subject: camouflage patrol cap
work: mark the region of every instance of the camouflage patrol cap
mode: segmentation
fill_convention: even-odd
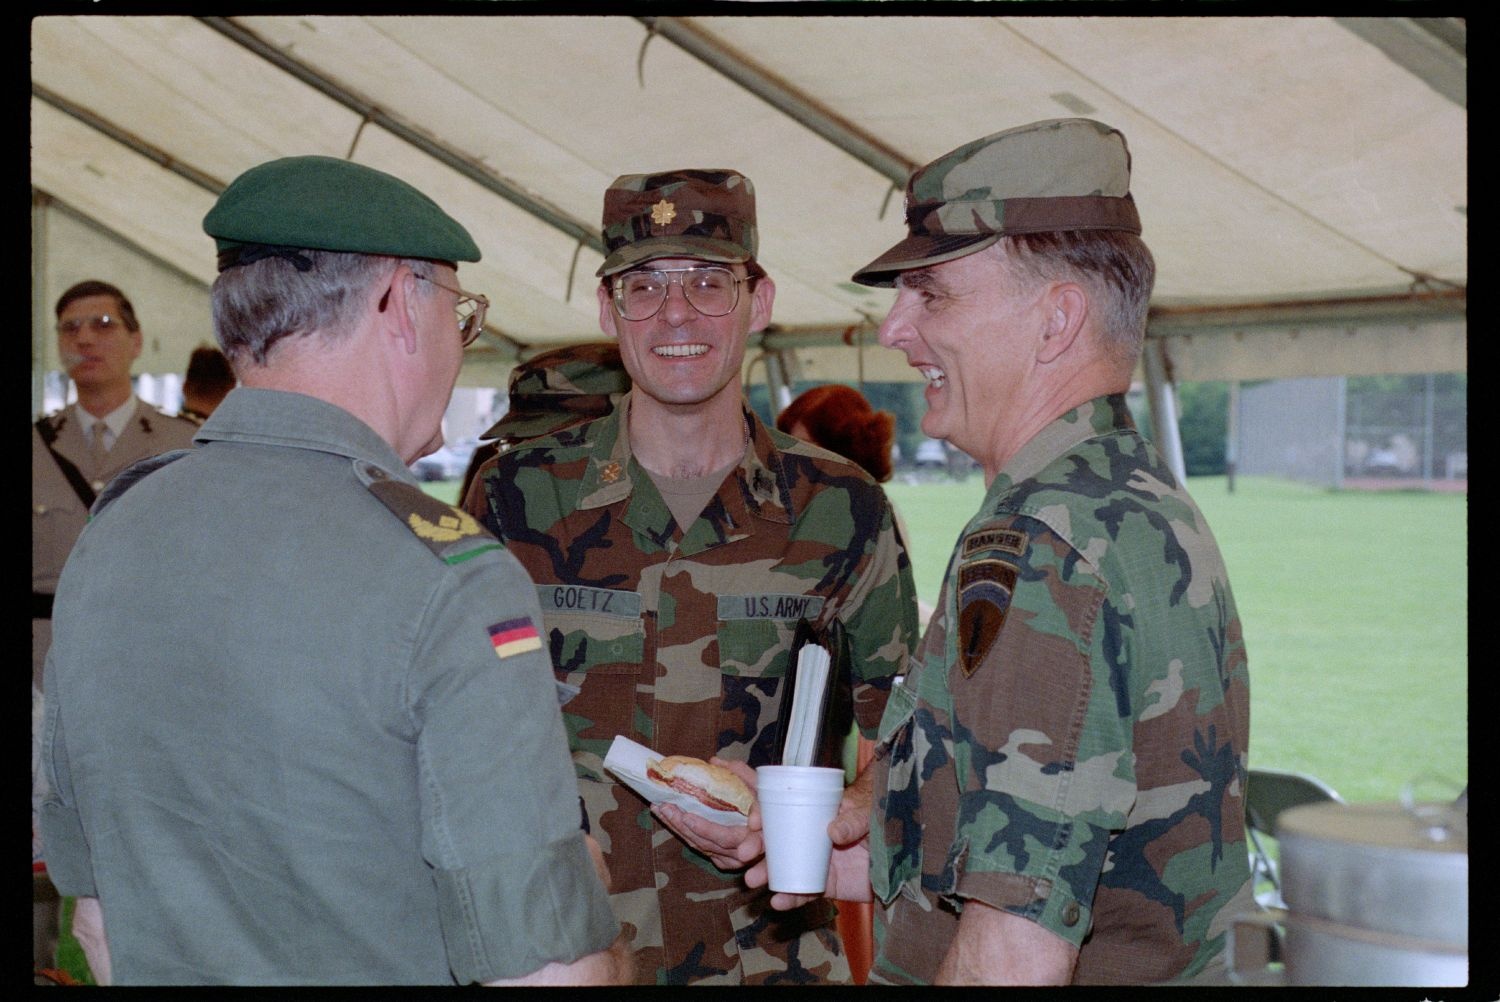
[[[468,232],[426,195],[394,176],[354,162],[323,156],[300,156],[277,159],[249,169],[234,180],[203,219],[203,230],[216,239],[220,271],[274,254],[294,260],[291,250],[306,249],[387,255],[449,262],[478,261],[481,253]]]
[[[618,343],[610,341],[565,346],[541,353],[515,367],[509,378],[509,411],[479,438],[486,440],[518,441],[545,435],[580,421],[602,416],[610,412],[618,398],[631,389],[631,381],[622,364]]]
[[[621,175],[605,191],[602,230],[607,256],[596,274],[604,278],[653,258],[682,256],[723,263],[747,262],[755,257],[758,249],[754,188],[748,177],[730,169],[683,169],[657,173]]]
[[[1050,119],[999,132],[963,145],[913,172],[906,186],[907,237],[854,275],[853,281],[870,286],[892,286],[896,273],[952,260],[988,247],[1004,236],[1029,233],[1086,230],[1118,230],[1140,235],[1141,225],[1129,188],[1131,158],[1122,132],[1089,118]]]

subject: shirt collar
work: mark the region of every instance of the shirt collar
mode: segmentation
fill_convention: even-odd
[[[91,438],[93,423],[98,420],[103,420],[109,431],[111,442],[118,441],[134,413],[139,400],[133,392],[124,403],[101,418],[97,418],[84,409],[81,404],[74,403],[75,416],[84,432],[85,439]]]
[[[415,478],[391,446],[372,428],[343,408],[313,396],[291,392],[241,387],[232,390],[194,435],[194,441],[200,443],[219,441],[262,444],[329,453],[371,463],[397,479],[416,483]]]
[[[1038,474],[1056,458],[1084,441],[1122,430],[1133,430],[1135,426],[1123,394],[1112,394],[1091,400],[1056,418],[1031,439],[1002,468],[987,492],[990,497]]]
[[[581,509],[602,507],[632,496],[635,476],[646,476],[633,459],[626,427],[632,391],[624,396],[610,414],[599,419],[588,464],[581,479],[577,505]],[[743,402],[742,413],[748,431],[745,454],[736,471],[740,499],[746,511],[760,518],[790,525],[795,517],[790,492],[779,453],[766,427]]]

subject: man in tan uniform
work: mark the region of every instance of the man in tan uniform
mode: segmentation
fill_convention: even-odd
[[[117,287],[100,281],[84,281],[64,291],[56,306],[59,352],[68,375],[77,388],[78,403],[36,422],[33,429],[33,681],[40,689],[42,666],[50,639],[51,602],[58,575],[87,518],[94,496],[120,471],[138,460],[174,449],[191,447],[195,424],[157,410],[134,395],[130,369],[142,350],[142,333],[130,302]]]

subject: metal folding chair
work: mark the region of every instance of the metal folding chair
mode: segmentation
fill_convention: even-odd
[[[1284,908],[1276,859],[1269,850],[1265,841],[1275,837],[1276,822],[1283,811],[1302,805],[1329,801],[1343,803],[1342,798],[1329,786],[1316,778],[1296,772],[1250,769],[1246,794],[1247,833],[1250,845],[1252,879],[1257,903],[1266,908]]]

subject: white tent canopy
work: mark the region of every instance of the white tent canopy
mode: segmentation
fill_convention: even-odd
[[[72,281],[102,277],[128,290],[148,336],[140,371],[180,372],[192,347],[211,338],[206,291],[215,274],[213,246],[199,225],[219,190],[243,170],[277,156],[314,153],[350,158],[399,175],[430,194],[475,234],[484,260],[463,267],[463,285],[491,296],[492,331],[467,355],[462,383],[500,386],[516,357],[559,343],[597,338],[598,217],[604,188],[618,174],[689,166],[738,168],[757,185],[762,262],[778,283],[774,327],[760,340],[776,363],[769,371],[812,379],[911,379],[902,357],[873,344],[890,293],[849,284],[849,275],[902,234],[901,184],[909,170],[972,138],[1041,118],[1084,114],[1122,128],[1133,152],[1135,196],[1158,267],[1147,374],[1179,380],[1466,369],[1466,38],[1462,20],[1429,18],[769,17],[48,17],[32,21],[33,373],[57,368],[51,304]]]

